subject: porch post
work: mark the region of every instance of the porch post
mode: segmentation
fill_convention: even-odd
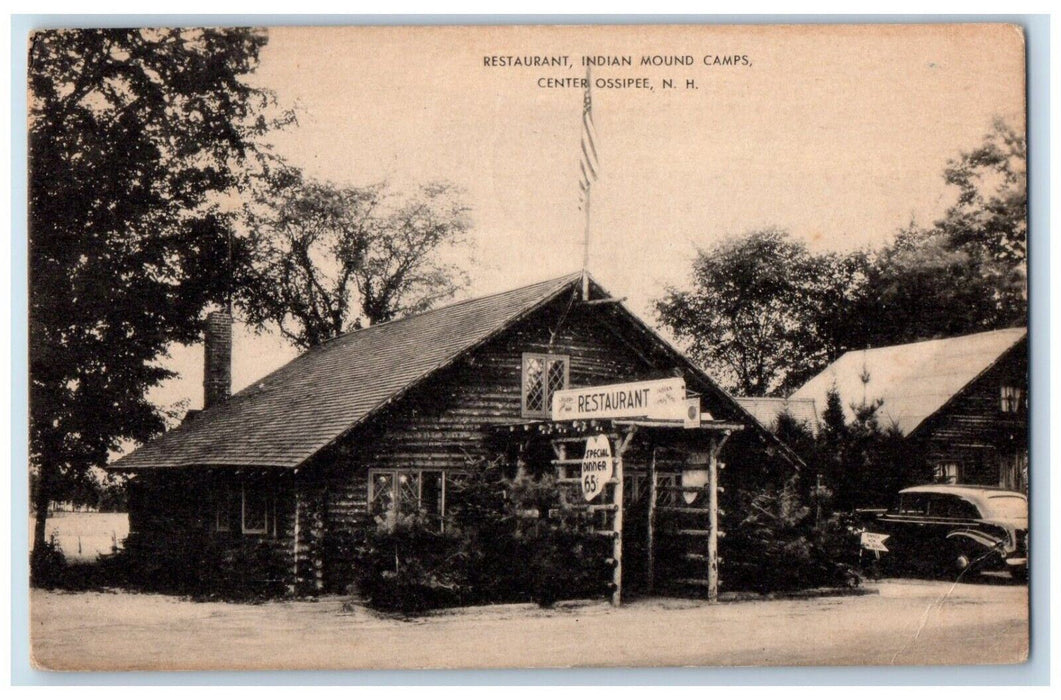
[[[653,446],[647,476],[648,481],[647,502],[646,573],[646,588],[649,593],[654,593],[654,544],[657,490],[656,479],[656,459],[658,447]]]
[[[708,502],[709,514],[708,555],[708,600],[715,603],[718,598],[719,579],[718,570],[718,555],[717,546],[719,533],[718,528],[718,494],[721,489],[718,483],[718,456],[730,435],[728,429],[719,437],[712,436],[709,455],[708,472]]]
[[[620,438],[615,458],[615,472],[614,477],[616,481],[613,492],[613,501],[615,508],[613,515],[613,548],[612,557],[615,563],[613,574],[613,580],[612,605],[618,608],[621,604],[622,571],[623,505],[623,495],[624,485],[622,452],[625,447],[626,440]]]
[[[716,439],[712,437],[709,455],[708,472],[708,489],[709,529],[707,546],[708,570],[708,587],[707,596],[710,603],[718,600],[718,572],[717,551],[718,509],[717,490],[718,486],[717,471],[717,456]]]
[[[299,591],[299,549],[300,527],[300,493],[296,483],[295,490],[294,519],[293,526],[293,541],[292,545],[293,555],[293,583],[291,593],[297,595]]]
[[[629,446],[636,431],[636,427],[630,427],[627,433],[616,438],[616,443],[614,451],[615,467],[614,477],[616,481],[613,492],[613,501],[615,509],[613,516],[613,552],[612,557],[615,562],[615,567],[613,573],[613,582],[612,605],[618,608],[621,604],[622,572],[623,505],[624,486],[623,465],[623,455]]]

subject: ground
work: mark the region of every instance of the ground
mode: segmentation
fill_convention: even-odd
[[[992,663],[1019,663],[1028,653],[1028,587],[983,579],[974,584],[891,579],[869,585],[869,595],[791,600],[758,600],[715,604],[686,600],[656,598],[634,601],[617,610],[602,602],[567,604],[548,611],[527,604],[449,610],[412,621],[379,616],[363,608],[344,609],[344,598],[275,602],[258,605],[193,602],[166,596],[115,592],[67,593],[33,590],[30,598],[34,663],[43,668],[73,670],[164,669],[243,669],[478,668],[598,666],[829,665],[884,665]]]

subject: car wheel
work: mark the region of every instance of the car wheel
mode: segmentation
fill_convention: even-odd
[[[976,573],[979,569],[981,565],[980,560],[982,552],[977,551],[967,543],[957,542],[952,545],[947,561],[947,573],[951,576],[956,576],[963,573],[970,574]]]

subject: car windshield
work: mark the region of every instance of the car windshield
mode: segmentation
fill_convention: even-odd
[[[986,498],[986,511],[985,516],[990,518],[1005,519],[1027,519],[1027,502],[1025,498],[1017,495],[997,495]]]

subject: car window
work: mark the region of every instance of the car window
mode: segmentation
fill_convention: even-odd
[[[980,517],[979,512],[975,505],[957,496],[947,495],[933,495],[929,501],[929,515],[942,518],[976,519]]]
[[[898,514],[911,515],[923,515],[927,513],[927,498],[925,494],[917,493],[909,493],[907,494],[900,494],[898,499],[897,510]]]
[[[1002,494],[1002,495],[989,496],[986,500],[986,510],[985,517],[1001,519],[1027,519],[1028,513],[1026,499],[1019,495]]]

